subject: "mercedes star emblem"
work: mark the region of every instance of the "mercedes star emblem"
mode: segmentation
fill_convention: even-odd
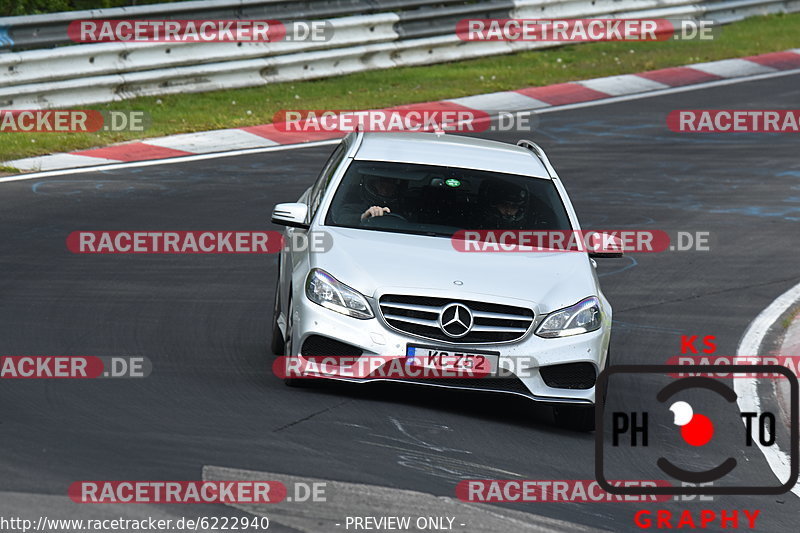
[[[439,325],[442,331],[451,338],[459,338],[465,336],[471,329],[473,325],[473,317],[471,311],[465,305],[458,303],[451,303],[443,308],[439,316]]]

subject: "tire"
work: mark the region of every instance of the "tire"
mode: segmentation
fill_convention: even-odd
[[[273,312],[272,331],[270,345],[272,354],[277,355],[283,355],[285,348],[285,341],[282,333],[278,325],[278,319],[280,312],[280,291],[279,276],[276,285]]]
[[[589,432],[595,430],[595,410],[594,406],[581,406],[563,405],[554,407],[554,415],[556,424],[562,427],[573,430],[583,432]]]
[[[611,350],[610,346],[608,347],[605,365],[604,370],[607,370],[611,365]],[[605,387],[605,389],[603,392],[603,405],[605,408],[608,391],[608,387]]]
[[[293,320],[293,303],[291,295],[291,289],[290,287],[289,295],[289,299],[287,311],[287,319],[286,336],[283,343],[284,347],[284,352],[286,356],[293,356],[292,350]],[[283,380],[285,385],[291,387],[301,387],[307,385],[308,378],[297,378],[285,377]]]

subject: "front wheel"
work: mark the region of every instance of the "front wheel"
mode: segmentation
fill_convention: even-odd
[[[294,308],[290,290],[290,294],[288,304],[288,311],[285,342],[284,343],[285,348],[284,350],[287,357],[294,357],[293,338],[294,320],[293,316]],[[291,387],[301,387],[308,386],[313,379],[309,378],[299,378],[285,377],[283,380],[285,385]]]
[[[565,428],[585,432],[593,431],[595,428],[595,406],[589,406],[560,405],[554,408],[554,415],[556,424]]]
[[[270,344],[271,350],[274,355],[283,355],[285,348],[285,343],[283,335],[278,324],[278,318],[280,314],[280,279],[277,280],[274,299],[273,320],[271,342]]]

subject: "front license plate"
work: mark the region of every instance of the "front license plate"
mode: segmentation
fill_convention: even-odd
[[[430,347],[407,345],[406,362],[410,365],[438,370],[468,373],[473,372],[479,375],[491,375],[496,373],[498,367],[499,355],[495,353],[468,352],[446,348]]]

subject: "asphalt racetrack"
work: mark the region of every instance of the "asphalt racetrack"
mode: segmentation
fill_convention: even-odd
[[[273,204],[295,200],[312,183],[333,145],[197,161],[66,175],[0,184],[3,209],[0,215],[0,346],[3,355],[144,355],[154,363],[152,376],[137,380],[1,380],[0,385],[0,511],[7,516],[121,516],[242,515],[245,511],[222,506],[81,506],[68,500],[67,487],[76,480],[196,480],[210,466],[287,474],[422,492],[452,498],[459,479],[594,479],[594,436],[556,428],[549,410],[517,398],[399,386],[328,386],[292,390],[271,374],[268,347],[277,259],[271,255],[75,255],[66,250],[65,237],[75,230],[279,230],[268,222]],[[790,107],[800,101],[800,74],[542,114],[538,132],[491,134],[508,143],[527,136],[543,145],[569,192],[584,227],[710,231],[712,250],[639,254],[599,262],[604,292],[614,307],[613,357],[615,363],[662,364],[679,353],[681,335],[714,335],[720,354],[733,354],[749,322],[776,297],[800,281],[798,223],[800,219],[800,144],[793,134],[681,134],[668,131],[665,116],[674,109],[774,109]],[[757,531],[796,531],[800,499],[789,493],[777,496],[720,496],[706,502],[516,503],[491,506],[576,524],[611,531],[637,530],[632,517],[638,509],[760,509]],[[610,391],[609,402],[633,410],[641,407],[649,391],[643,383]],[[734,408],[714,413],[721,441],[738,439],[742,424]],[[636,476],[645,458],[617,449],[608,457]],[[747,452],[747,461],[762,462],[752,483],[777,484],[758,450]],[[295,522],[275,519],[271,530],[302,530]],[[319,522],[318,531],[345,531],[343,526]],[[418,514],[398,506],[393,513]]]

